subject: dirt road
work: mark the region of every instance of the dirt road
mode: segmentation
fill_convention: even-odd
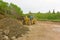
[[[23,37],[17,39],[19,40],[60,40],[60,23],[58,22],[54,22],[42,21],[38,21],[35,25],[27,26],[31,29],[30,30],[29,34],[28,34]]]

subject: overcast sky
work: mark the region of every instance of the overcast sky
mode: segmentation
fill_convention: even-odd
[[[19,6],[19,8],[20,6],[24,13],[30,12],[28,11],[34,12],[38,12],[38,11],[42,12],[46,12],[50,10],[53,11],[51,10],[55,9],[55,11],[60,11],[60,0],[3,0],[10,3],[11,2]]]

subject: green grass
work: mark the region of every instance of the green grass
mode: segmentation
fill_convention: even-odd
[[[37,20],[44,21],[59,21],[60,23],[60,13],[54,13],[56,14],[50,13],[44,13],[46,14],[40,13],[35,13],[37,14],[33,14]]]

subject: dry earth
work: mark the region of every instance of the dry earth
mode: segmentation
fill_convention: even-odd
[[[28,26],[30,29],[29,34],[26,35],[17,39],[18,40],[60,40],[60,23],[59,22],[55,22],[45,21],[39,21],[34,25]]]

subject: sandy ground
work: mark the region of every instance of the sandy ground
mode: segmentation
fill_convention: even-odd
[[[38,21],[38,23],[37,21],[35,25],[28,26],[30,29],[29,34],[26,35],[17,39],[18,40],[60,40],[60,23],[58,22],[54,22],[42,21]]]

